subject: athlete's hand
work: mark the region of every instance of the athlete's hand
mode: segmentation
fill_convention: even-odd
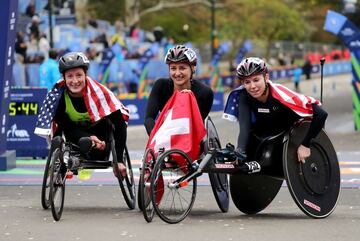
[[[304,163],[305,163],[305,159],[309,157],[311,153],[310,148],[306,147],[302,145],[301,144],[298,148],[297,153],[298,157],[298,161]]]
[[[104,150],[105,148],[105,141],[101,141],[101,140],[96,137],[98,136],[90,136],[90,139],[93,141],[94,145],[95,148],[100,150]]]

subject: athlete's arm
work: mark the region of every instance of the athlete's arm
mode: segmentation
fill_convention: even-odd
[[[126,145],[127,133],[126,124],[120,110],[118,110],[109,115],[108,117],[113,124],[114,126],[114,130],[115,148],[118,160],[122,161],[123,153]]]
[[[193,80],[192,90],[196,98],[201,115],[203,120],[208,116],[211,110],[213,104],[214,94],[211,88],[208,86],[202,83],[197,80]]]
[[[242,152],[246,152],[246,150],[250,133],[251,117],[251,112],[250,107],[248,103],[248,98],[245,90],[240,92],[239,97],[238,105],[239,110],[238,114],[239,128],[240,131],[238,136],[238,140],[237,151]]]
[[[214,98],[214,94],[212,90],[209,88],[206,94],[206,96],[203,103],[202,108],[200,108],[200,112],[203,120],[208,116],[211,110],[213,103]]]
[[[328,114],[326,111],[325,111],[319,106],[315,104],[312,105],[313,111],[313,117],[307,134],[302,142],[302,145],[306,147],[309,147],[311,139],[316,137],[323,127],[327,118]]]
[[[314,104],[312,105],[313,109],[313,117],[307,134],[302,142],[302,143],[298,148],[297,152],[298,158],[299,161],[305,163],[307,157],[308,158],[311,154],[311,152],[309,147],[311,139],[316,137],[319,132],[320,132],[324,125],[328,114],[319,106]]]
[[[160,92],[161,86],[159,80],[154,83],[154,84],[147,102],[147,105],[145,114],[144,125],[148,135],[150,135],[150,134],[152,130],[155,125],[155,120],[160,110],[160,98],[161,90]]]

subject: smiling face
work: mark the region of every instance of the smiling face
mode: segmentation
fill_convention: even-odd
[[[84,69],[80,67],[72,69],[66,71],[64,75],[64,78],[70,95],[74,97],[81,97],[83,89],[85,86],[86,75]]]
[[[169,68],[170,76],[174,84],[174,88],[178,90],[189,89],[191,89],[191,82],[190,82],[192,74],[192,70],[189,64],[188,63],[180,62],[169,63]]]
[[[266,91],[266,82],[265,78],[267,78],[267,75],[264,76],[263,74],[257,74],[259,75],[254,75],[246,78],[242,80],[242,82],[247,92],[254,98],[260,101],[265,102],[267,98],[268,94],[268,91]]]

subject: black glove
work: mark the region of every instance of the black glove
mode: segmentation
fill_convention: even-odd
[[[239,148],[237,148],[234,152],[235,155],[238,162],[238,163],[245,162],[247,160],[247,156],[246,152],[242,150]]]
[[[226,145],[226,149],[228,149],[230,151],[234,151],[235,149],[234,145],[230,143],[227,143]]]

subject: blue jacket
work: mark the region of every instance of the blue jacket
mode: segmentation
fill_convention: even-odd
[[[39,69],[40,75],[40,86],[45,87],[47,87],[48,91],[51,90],[55,83],[62,78],[58,68],[58,63],[56,60],[50,58],[41,64]]]

